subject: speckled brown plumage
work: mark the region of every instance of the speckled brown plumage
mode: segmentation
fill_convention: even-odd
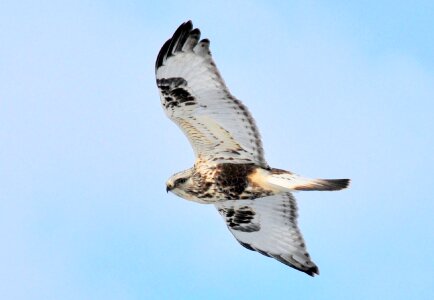
[[[196,198],[200,198],[205,202],[213,202],[222,200],[253,199],[271,195],[272,193],[251,181],[252,180],[248,177],[259,168],[253,164],[237,164],[225,163],[216,165],[207,169],[206,172],[197,171],[193,173],[192,179],[194,183],[188,191],[191,194]]]

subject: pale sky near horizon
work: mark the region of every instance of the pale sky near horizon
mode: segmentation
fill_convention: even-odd
[[[216,1],[212,3],[189,1],[6,1],[0,2],[0,299],[434,299],[434,203],[432,194],[434,161],[434,17],[434,1],[351,1]],[[301,192],[296,194],[299,208],[299,223],[311,256],[320,269],[320,276],[313,278],[240,246],[227,229],[214,207],[188,202],[165,192],[165,182],[170,175],[192,165],[193,153],[185,137],[165,116],[160,106],[154,75],[154,62],[159,49],[179,25],[190,18],[202,32],[202,37],[210,39],[213,56],[231,92],[249,107],[262,134],[266,158],[271,166],[290,170],[309,177],[352,178],[352,188],[341,192]]]

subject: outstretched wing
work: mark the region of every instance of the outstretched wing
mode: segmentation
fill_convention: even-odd
[[[219,73],[209,51],[209,39],[200,40],[200,29],[193,29],[192,22],[188,21],[180,26],[171,38],[164,44],[159,53],[156,62],[156,75],[162,106],[168,117],[176,123],[186,135],[192,145],[197,159],[210,161],[218,163],[226,162],[237,163],[245,163],[252,162],[264,167],[268,167],[263,155],[263,150],[259,132],[251,115],[247,109],[241,102],[231,95]]]
[[[297,226],[297,211],[296,202],[292,194],[287,193],[250,200],[230,200],[216,203],[215,205],[219,212],[227,223],[228,228],[241,245],[250,250],[256,251],[267,256],[272,257],[289,266],[306,273],[311,276],[315,274],[319,274],[319,270],[308,254],[303,238],[300,231]]]

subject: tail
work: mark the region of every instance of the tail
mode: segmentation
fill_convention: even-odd
[[[266,181],[271,185],[276,188],[283,189],[291,191],[333,191],[345,189],[349,186],[350,179],[314,179],[304,178],[298,175],[285,171],[281,170],[273,169],[268,177]]]

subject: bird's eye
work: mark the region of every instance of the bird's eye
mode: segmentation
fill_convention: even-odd
[[[180,178],[175,181],[175,185],[177,185],[185,183],[187,180],[187,178]]]

